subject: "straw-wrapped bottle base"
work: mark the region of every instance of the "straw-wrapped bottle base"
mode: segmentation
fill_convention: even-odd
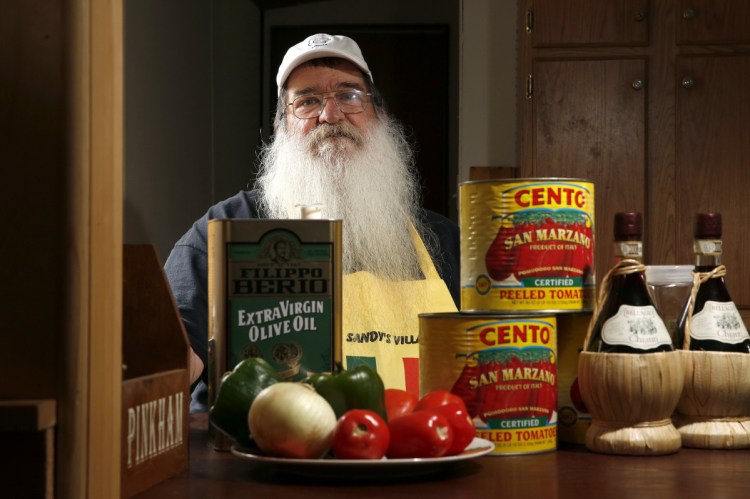
[[[636,455],[661,455],[677,452],[681,446],[681,436],[672,423],[671,418],[682,391],[684,379],[678,352],[649,353],[641,355],[582,352],[579,359],[578,372],[581,394],[588,410],[592,416],[592,423],[586,434],[586,445],[591,451],[613,454]]]
[[[698,421],[686,419],[676,414],[675,424],[681,436],[683,445],[687,447],[709,449],[740,449],[750,447],[750,418],[707,419]]]
[[[684,374],[684,389],[676,409],[675,424],[682,436],[683,446],[690,447],[712,449],[734,449],[750,447],[750,354],[741,353],[695,351],[683,350],[679,352]]]
[[[681,435],[669,419],[660,421],[637,424],[627,423],[615,423],[593,420],[591,425],[586,434],[586,445],[588,449],[598,453],[632,455],[659,455],[670,454],[678,451],[682,444]]]

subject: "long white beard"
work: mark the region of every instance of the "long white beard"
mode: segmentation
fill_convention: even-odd
[[[322,204],[322,217],[343,220],[343,272],[369,271],[384,279],[402,281],[422,278],[410,231],[410,222],[420,231],[416,215],[419,204],[419,183],[413,164],[411,151],[398,124],[383,117],[364,135],[347,122],[331,125],[321,124],[304,138],[279,130],[272,144],[262,151],[259,175],[256,182],[262,203],[272,218],[299,218],[299,204]]]

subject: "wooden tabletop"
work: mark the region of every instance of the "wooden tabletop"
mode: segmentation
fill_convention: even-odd
[[[206,415],[191,415],[189,470],[138,495],[137,499],[197,498],[201,499],[298,497],[304,499],[329,498],[388,498],[431,499],[439,497],[482,499],[487,498],[639,498],[750,498],[750,449],[728,451],[683,449],[673,455],[654,457],[611,456],[592,453],[582,446],[564,446],[555,451],[532,455],[493,457],[487,456],[451,463],[415,476],[392,476],[379,472],[374,476],[353,476],[349,470],[327,471],[324,477],[314,472],[309,476],[289,473],[284,467],[255,462],[209,448]],[[402,468],[394,473],[410,473]]]

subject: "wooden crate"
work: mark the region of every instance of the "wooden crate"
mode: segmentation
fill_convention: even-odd
[[[127,498],[187,469],[188,459],[189,381],[189,346],[186,333],[161,264],[153,245],[125,245],[123,255],[123,367],[121,453],[121,497]]]
[[[57,421],[56,412],[57,405],[54,399],[35,399],[31,400],[0,400],[0,481],[3,485],[0,497],[52,499],[55,495],[54,481],[55,465],[55,429]]]

